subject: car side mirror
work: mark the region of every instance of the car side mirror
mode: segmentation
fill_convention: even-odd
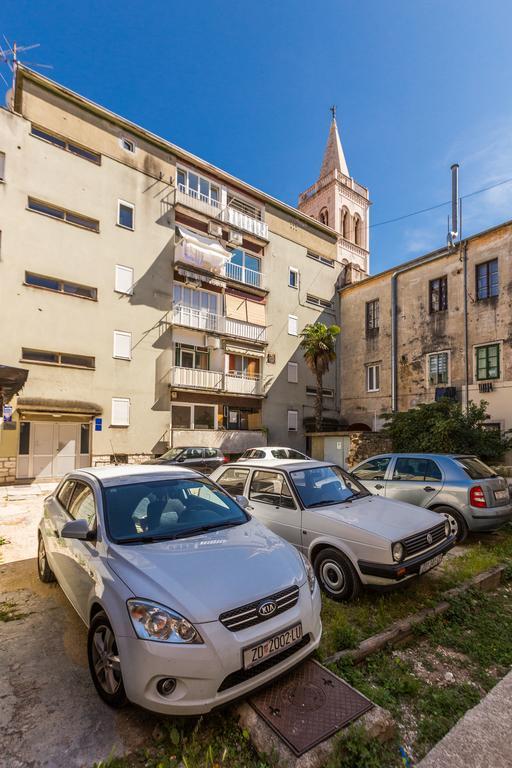
[[[82,540],[91,540],[95,538],[94,532],[89,529],[89,525],[85,519],[78,519],[76,520],[72,520],[65,523],[61,530],[61,537],[66,538]]]
[[[183,463],[185,461],[185,457],[183,456],[179,456],[176,461],[179,463]]]
[[[245,510],[249,507],[249,502],[248,498],[242,495],[236,495],[235,494],[234,499],[238,504],[241,507]]]

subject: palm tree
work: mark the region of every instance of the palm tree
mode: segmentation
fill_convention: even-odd
[[[310,369],[316,376],[315,425],[316,431],[322,431],[323,405],[323,376],[329,369],[330,363],[334,362],[336,358],[335,344],[337,335],[341,332],[337,325],[328,326],[320,322],[308,324],[300,334],[301,339],[300,345],[303,351],[305,362]]]

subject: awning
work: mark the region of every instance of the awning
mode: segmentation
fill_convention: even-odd
[[[4,365],[0,365],[0,397],[7,403],[13,396],[19,392],[26,382],[28,375],[28,370]]]
[[[246,347],[238,346],[228,344],[224,347],[226,352],[232,354],[236,354],[248,356],[253,357],[265,357],[265,353],[260,350]]]
[[[33,398],[24,397],[18,398],[17,405],[17,409],[23,414],[28,412],[32,413],[61,414],[78,415],[90,417],[100,415],[103,411],[102,407],[97,404],[85,401],[71,400],[62,400],[47,398]]]
[[[176,227],[176,233],[180,239],[176,246],[176,259],[203,269],[210,270],[218,274],[221,273],[226,263],[230,261],[231,255],[218,241],[195,232],[180,225]]]

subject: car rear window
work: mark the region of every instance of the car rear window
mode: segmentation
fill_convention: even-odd
[[[462,466],[466,473],[472,480],[493,478],[497,476],[497,473],[476,457],[456,457],[456,461]]]

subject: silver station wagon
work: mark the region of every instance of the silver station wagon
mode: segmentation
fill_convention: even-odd
[[[295,545],[312,563],[320,585],[327,595],[338,601],[355,598],[363,585],[388,586],[426,572],[440,563],[444,554],[456,543],[448,522],[444,517],[419,507],[374,496],[344,470],[332,464],[310,460],[306,461],[252,460],[217,469],[212,476],[232,497],[245,496],[245,509],[280,536]]]
[[[470,455],[412,454],[389,454],[377,455],[356,466],[351,473],[373,494],[425,507],[443,515],[449,520],[452,531],[460,543],[466,538],[468,531],[484,531],[495,530],[512,519],[512,504],[506,480],[476,457]]]

